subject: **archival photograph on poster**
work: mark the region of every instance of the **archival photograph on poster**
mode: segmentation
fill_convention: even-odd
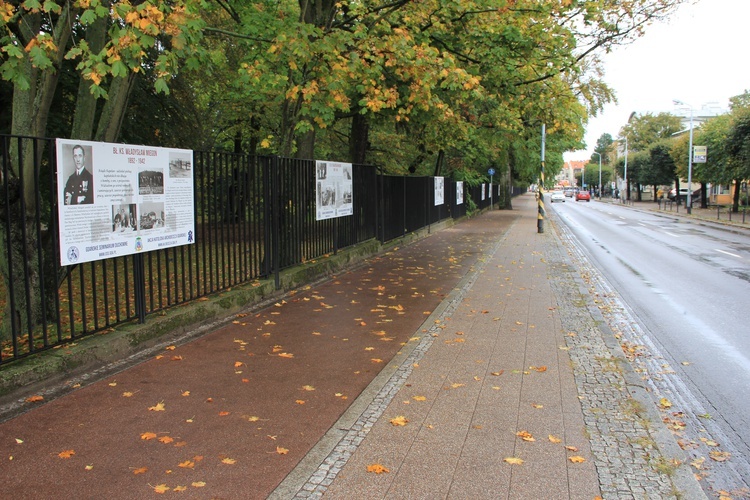
[[[353,214],[353,186],[352,177],[353,173],[352,164],[326,161],[316,161],[316,220],[324,220]]]
[[[457,181],[456,184],[456,204],[459,205],[463,204],[464,198],[463,199],[464,193],[464,182],[462,181]]]
[[[434,206],[444,205],[444,177],[434,177]]]
[[[61,265],[69,265],[194,243],[195,228],[193,198],[193,154],[191,150],[57,139],[56,144],[60,255]]]

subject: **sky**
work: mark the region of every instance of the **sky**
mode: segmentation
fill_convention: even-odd
[[[750,59],[747,54],[750,13],[750,0],[698,0],[682,5],[668,20],[653,24],[647,27],[644,35],[632,44],[618,48],[603,56],[605,70],[604,81],[615,90],[618,102],[606,105],[599,115],[590,119],[586,128],[585,141],[587,149],[564,154],[565,160],[589,160],[599,137],[608,132],[615,140],[632,112],[657,114],[661,112],[688,113],[687,108],[678,109],[672,100],[680,100],[697,110],[708,102],[718,102],[721,107],[728,109],[728,99],[750,89]]]

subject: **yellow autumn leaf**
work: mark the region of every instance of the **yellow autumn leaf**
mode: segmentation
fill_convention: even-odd
[[[125,392],[123,392],[122,396],[125,397],[131,397],[135,394],[133,392],[127,391]]]
[[[197,481],[191,483],[191,486],[198,488],[205,487],[206,485],[207,484],[203,481]]]
[[[158,435],[152,432],[144,432],[146,433],[142,433],[140,437],[141,437],[142,440],[148,440],[155,439],[157,436]]]
[[[525,431],[519,431],[515,434],[520,437],[521,437],[522,440],[529,442],[534,442],[535,440],[531,434],[529,432]]]
[[[414,399],[416,401],[426,401],[427,398],[424,396],[413,396],[412,399]]]
[[[222,459],[221,462],[225,464],[235,464],[236,462],[236,460],[231,458],[227,458],[229,457]]]
[[[278,354],[278,357],[287,358],[294,358],[294,354],[290,353],[283,352]]]
[[[163,436],[159,438],[158,441],[164,444],[169,444],[173,442],[174,440],[174,439],[168,436]]]
[[[187,489],[187,487],[185,486],[176,486],[173,490],[173,491],[178,492],[186,491]]]
[[[303,390],[308,391],[314,391],[315,389],[316,388],[310,385],[306,385],[302,387]]]
[[[390,423],[394,426],[405,426],[409,421],[406,417],[402,416],[398,416],[390,420]]]
[[[731,453],[727,452],[715,451],[711,451],[710,453],[709,451],[709,456],[712,460],[720,462],[723,462],[727,460],[731,457]]]
[[[39,402],[44,400],[43,396],[39,395],[34,395],[29,397],[24,401],[29,402]]]
[[[72,450],[66,450],[59,453],[58,456],[61,458],[67,459],[73,457],[71,456],[75,455],[75,451],[71,449]]]
[[[178,464],[179,467],[184,468],[194,468],[195,464],[194,462],[189,460],[185,460],[185,461]]]
[[[148,468],[146,467],[141,467],[133,470],[133,473],[134,475],[143,474],[148,471]]]
[[[577,452],[578,450],[578,448],[574,446],[565,446],[565,448],[569,451],[573,452]]]
[[[573,463],[582,463],[586,461],[585,458],[584,458],[580,456],[572,456],[568,458],[569,461]]]
[[[376,474],[387,473],[389,472],[389,469],[379,464],[372,464],[367,466],[367,472],[371,472]]]
[[[164,494],[165,492],[170,490],[170,488],[165,484],[161,484],[154,487],[154,491],[159,494]]]
[[[661,398],[660,401],[660,406],[663,408],[670,408],[672,407],[672,403],[666,398]]]
[[[276,453],[280,455],[284,455],[288,454],[289,450],[285,448],[278,446],[276,448]]]
[[[502,459],[507,463],[508,463],[512,465],[520,465],[524,463],[525,462],[521,459],[516,457],[510,457]]]
[[[548,437],[549,441],[553,443],[561,443],[562,441],[561,439],[555,436],[550,434]]]
[[[165,406],[164,402],[160,402],[155,405],[151,407],[148,408],[149,411],[165,411]]]

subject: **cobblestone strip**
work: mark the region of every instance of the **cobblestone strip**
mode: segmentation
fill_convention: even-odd
[[[646,371],[642,366],[628,362],[640,361],[625,355],[620,345],[627,345],[623,331],[638,332],[640,328],[619,299],[585,257],[572,237],[557,226],[556,236],[563,241],[563,245],[552,245],[548,250],[552,285],[559,302],[562,325],[567,330],[566,341],[574,367],[574,374],[604,498],[705,498],[705,495],[682,462],[685,456],[668,432],[648,393],[653,391],[649,378],[640,375]],[[567,259],[560,254],[560,247],[569,250]]]
[[[371,403],[356,422],[350,429],[344,429],[346,433],[305,484],[293,498],[298,499],[320,499],[331,484],[386,409],[392,400],[402,387],[413,370],[414,365],[421,359],[433,343],[441,327],[433,321],[428,330],[422,334],[421,340],[377,394]],[[490,258],[506,238],[502,237],[493,247],[485,258],[479,258],[471,271],[448,300],[448,304],[440,315],[440,320],[453,315],[485,266]]]

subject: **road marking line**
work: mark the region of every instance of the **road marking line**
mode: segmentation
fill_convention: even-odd
[[[739,255],[735,254],[719,249],[715,249],[715,251],[728,255],[734,257],[739,258],[743,258]]]
[[[665,231],[665,234],[669,235],[673,237],[679,238],[681,236],[679,235],[678,235]]]

